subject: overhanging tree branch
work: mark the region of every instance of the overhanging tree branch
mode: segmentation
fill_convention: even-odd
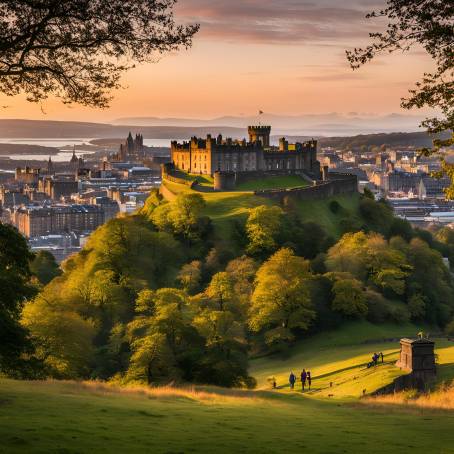
[[[135,64],[155,61],[158,55],[191,46],[193,36],[198,31],[199,25],[176,25],[172,11],[177,0],[73,0],[67,1],[45,0],[0,0],[0,91],[11,96],[26,92],[29,101],[40,102],[52,95],[60,97],[64,103],[75,103],[95,107],[107,107],[111,97],[111,91],[120,87],[120,76]]]

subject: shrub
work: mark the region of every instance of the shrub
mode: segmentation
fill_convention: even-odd
[[[330,211],[335,214],[339,213],[341,211],[342,207],[341,205],[338,201],[334,200],[330,202],[329,207]]]

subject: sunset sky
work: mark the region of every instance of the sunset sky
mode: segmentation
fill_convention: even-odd
[[[193,49],[165,56],[157,63],[138,67],[124,76],[123,83],[126,88],[117,92],[110,109],[102,111],[74,106],[69,108],[54,100],[48,100],[43,106],[26,103],[24,97],[10,98],[0,95],[0,105],[9,106],[0,110],[0,118],[18,118],[84,120],[107,122],[120,117],[141,116],[208,118],[225,115],[251,115],[259,109],[275,114],[299,114],[337,112],[344,113],[353,112],[378,114],[399,112],[400,99],[421,75],[432,68],[431,60],[423,53],[386,55],[359,71],[351,72],[345,57],[345,49],[368,44],[368,32],[376,30],[379,24],[364,19],[365,14],[375,7],[383,6],[383,2],[375,0],[189,0],[180,0],[175,11],[178,22],[199,22],[202,29],[195,38]]]

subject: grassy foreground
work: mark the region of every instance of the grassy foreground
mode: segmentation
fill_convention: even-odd
[[[308,399],[296,394],[236,392],[231,395],[212,391],[199,395],[195,393],[143,393],[133,390],[129,392],[74,383],[39,383],[5,381],[0,381],[0,453],[136,453],[236,452],[267,453],[307,451],[313,453],[397,453],[416,452],[451,453],[454,448],[454,413],[439,414],[428,411],[413,413],[392,411],[346,403]]]
[[[251,372],[257,379],[262,390],[246,391],[204,387],[181,389],[169,388],[120,388],[100,383],[0,381],[0,453],[161,453],[220,452],[272,453],[306,451],[313,453],[454,453],[454,411],[435,409],[430,405],[406,405],[396,398],[389,402],[358,398],[365,386],[370,391],[387,383],[400,372],[392,363],[398,349],[398,342],[389,340],[392,336],[413,335],[418,326],[376,325],[357,322],[336,331],[314,337],[297,345],[287,358],[263,358],[252,361]],[[436,340],[440,380],[451,380],[454,376],[454,344],[445,340]],[[287,380],[289,370],[299,373],[302,367],[310,368],[314,375],[313,390],[302,394],[299,382],[294,393],[288,389]],[[385,364],[368,370],[364,365],[373,351],[385,351]],[[273,373],[278,379],[279,391],[271,391],[266,379]]]

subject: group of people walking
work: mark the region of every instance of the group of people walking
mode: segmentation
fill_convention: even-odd
[[[309,390],[310,388],[311,390],[312,379],[311,372],[304,369],[303,370],[300,375],[300,379],[302,384],[302,391],[304,391],[306,387],[306,383]],[[292,372],[291,371],[289,378],[290,389],[294,389],[295,384],[297,380],[297,379],[296,375]]]

